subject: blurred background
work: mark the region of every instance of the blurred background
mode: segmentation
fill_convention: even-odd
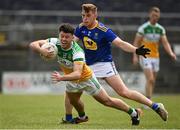
[[[41,89],[43,85],[48,86],[50,85],[49,73],[58,69],[58,65],[56,61],[48,62],[43,61],[38,55],[28,48],[29,43],[35,40],[44,39],[51,37],[58,37],[58,28],[60,24],[66,22],[71,23],[75,28],[81,21],[81,4],[90,2],[97,5],[99,13],[99,20],[109,27],[121,37],[122,39],[132,43],[138,28],[142,24],[147,21],[148,15],[148,11],[151,6],[158,6],[161,11],[161,17],[159,23],[165,27],[168,38],[171,45],[176,54],[180,59],[180,1],[178,0],[124,0],[81,0],[77,1],[69,0],[1,0],[0,9],[0,91],[3,93],[11,93],[31,91],[42,92],[43,90]],[[156,84],[155,93],[180,93],[180,60],[173,62],[164,50],[161,44],[160,46],[160,71],[157,78]],[[132,66],[132,55],[113,46],[112,51],[115,63],[118,70],[126,83],[134,86],[138,84],[137,82],[141,81],[140,85],[144,86],[142,70],[138,67]],[[29,86],[36,86],[36,90],[31,88]],[[57,88],[52,90],[57,92]],[[48,92],[46,91],[45,87],[43,92]],[[24,89],[28,88],[28,90]]]

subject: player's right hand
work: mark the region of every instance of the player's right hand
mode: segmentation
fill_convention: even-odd
[[[151,51],[150,50],[150,49],[144,47],[144,45],[142,45],[142,46],[136,49],[136,54],[138,55],[142,55],[145,59],[147,54],[148,55],[149,55]]]

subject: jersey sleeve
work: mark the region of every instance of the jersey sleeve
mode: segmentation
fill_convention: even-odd
[[[138,29],[137,34],[140,35],[144,35],[144,30],[143,26],[140,26]]]
[[[73,56],[73,61],[81,61],[85,62],[85,56],[83,52],[79,51],[80,52],[76,52]]]
[[[166,33],[166,32],[165,28],[161,26],[162,28],[162,34],[160,35],[165,35]]]
[[[59,43],[59,39],[57,38],[48,38],[47,41],[54,44],[58,44]]]
[[[81,36],[80,26],[76,27],[74,34],[74,35],[80,39],[82,39]]]
[[[111,29],[108,29],[105,34],[106,36],[106,38],[108,42],[112,42],[117,36]]]

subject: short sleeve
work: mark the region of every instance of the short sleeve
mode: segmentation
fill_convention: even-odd
[[[78,27],[76,27],[74,34],[74,35],[80,39],[83,39],[81,37],[81,33],[79,25]]]
[[[165,35],[166,33],[166,31],[164,27],[162,27],[162,35]]]
[[[140,26],[138,29],[138,30],[137,34],[142,35],[144,35],[144,31],[143,26]]]
[[[108,29],[105,34],[108,42],[112,42],[117,36],[111,29]]]
[[[73,56],[73,61],[85,61],[85,56],[83,52],[79,51],[80,52],[76,52]]]
[[[57,38],[48,38],[47,41],[53,43],[54,44],[58,44],[59,43],[59,39]]]

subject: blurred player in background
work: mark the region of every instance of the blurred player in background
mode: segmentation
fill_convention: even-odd
[[[129,90],[125,84],[123,82],[117,71],[113,61],[112,59],[111,48],[112,44],[116,45],[119,48],[131,53],[136,53],[137,55],[141,55],[145,57],[149,53],[149,49],[145,48],[142,46],[138,48],[134,46],[129,43],[122,40],[115,34],[114,35],[113,31],[105,26],[101,22],[97,21],[97,8],[95,5],[91,4],[83,4],[82,7],[82,23],[76,28],[75,33],[75,41],[77,41],[82,40],[85,53],[86,61],[86,62],[91,68],[95,74],[95,76],[99,78],[103,78],[117,93],[117,94],[121,96],[138,102],[146,105],[150,107],[159,114],[161,118],[165,121],[166,121],[168,117],[168,113],[164,107],[162,103],[154,103],[149,99],[147,98],[142,94],[138,92],[133,90]],[[72,107],[70,103],[68,102],[68,98],[67,96],[65,100],[66,116],[66,121],[71,120],[68,115],[72,115]]]
[[[55,83],[62,81],[67,81],[66,86],[66,95],[69,101],[74,107],[77,111],[79,116],[75,118],[72,118],[72,115],[67,115],[72,119],[67,121],[63,119],[63,123],[67,123],[76,124],[88,121],[88,118],[85,113],[84,106],[83,102],[80,99],[81,96],[83,92],[84,91],[93,96],[93,98],[102,104],[106,106],[121,110],[127,113],[131,116],[132,121],[132,125],[138,125],[140,120],[139,118],[141,110],[132,108],[126,104],[126,103],[119,99],[110,97],[106,92],[101,86],[93,73],[93,71],[86,65],[84,52],[77,43],[73,41],[74,28],[69,24],[64,24],[60,26],[59,31],[59,39],[57,38],[50,38],[46,40],[41,40],[35,41],[30,44],[30,47],[37,52],[45,56],[49,56],[52,54],[46,49],[42,49],[41,46],[46,43],[48,42],[52,43],[56,45],[58,49],[58,56],[57,54],[58,62],[59,63],[61,70],[65,73],[62,76],[59,72],[55,71],[52,75],[52,81]]]
[[[142,69],[143,69],[146,79],[146,97],[149,99],[153,98],[152,97],[153,92],[155,84],[157,73],[159,70],[159,61],[160,63],[159,56],[159,52],[158,48],[160,43],[162,43],[165,49],[165,50],[170,56],[173,60],[176,60],[176,56],[173,52],[166,36],[165,29],[161,25],[157,23],[160,17],[160,9],[157,7],[152,7],[149,12],[149,20],[139,27],[139,28],[134,41],[134,46],[138,47],[144,45],[145,47],[150,49],[151,51],[150,55],[147,55],[147,58],[145,58],[141,56],[138,57],[135,53],[133,56],[133,64],[135,64],[135,65],[139,62]],[[144,107],[147,108],[147,106]]]

